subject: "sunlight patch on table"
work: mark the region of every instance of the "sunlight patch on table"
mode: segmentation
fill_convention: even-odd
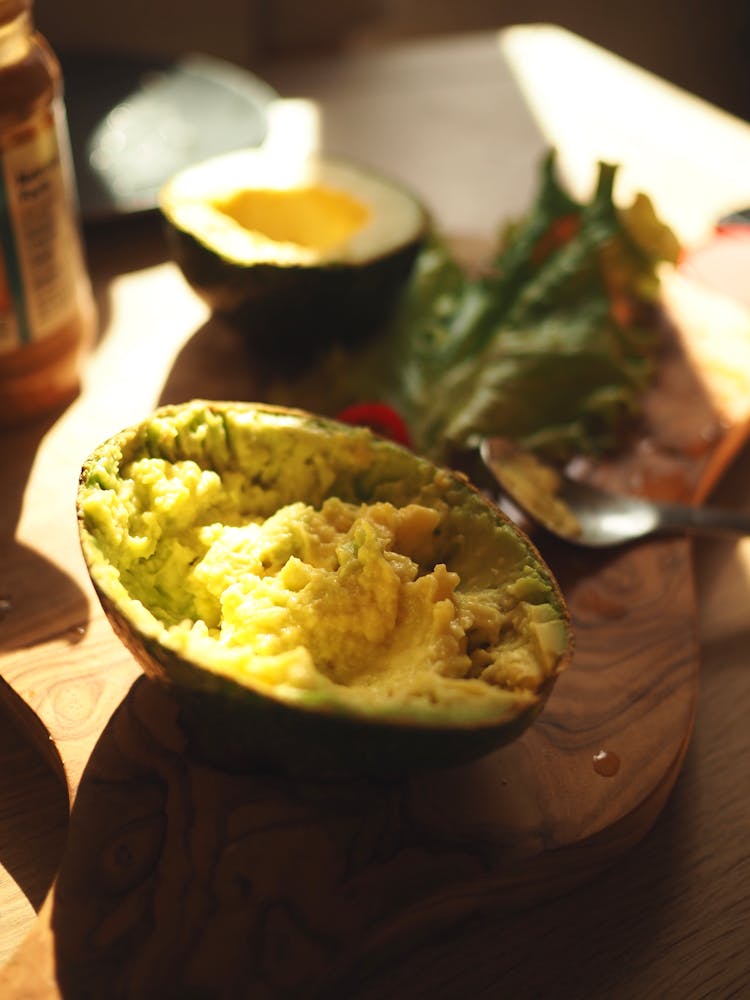
[[[591,189],[598,159],[622,164],[617,196],[626,201],[638,190],[650,194],[661,217],[672,226],[685,243],[701,239],[720,216],[750,204],[750,127],[727,113],[567,31],[549,24],[515,26],[500,32],[498,40],[502,52],[545,136],[559,151],[561,169],[576,195]]]
[[[278,171],[278,179],[289,179],[290,183],[298,176],[302,177],[305,160],[321,151],[321,128],[320,107],[313,101],[301,98],[292,98],[276,101],[270,107],[268,113],[268,135],[261,148],[275,165]]]

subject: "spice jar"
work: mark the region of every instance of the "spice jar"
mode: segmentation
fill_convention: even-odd
[[[83,254],[59,64],[47,43],[34,29],[30,0],[0,0],[0,425],[7,426],[43,414],[73,399],[79,388],[81,358],[94,336],[95,311]]]

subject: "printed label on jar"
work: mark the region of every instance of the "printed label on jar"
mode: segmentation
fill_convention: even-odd
[[[6,353],[52,334],[75,315],[79,251],[77,232],[71,222],[70,205],[53,116],[29,141],[0,151],[0,353]]]

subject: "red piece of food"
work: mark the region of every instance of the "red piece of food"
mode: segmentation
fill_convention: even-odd
[[[379,402],[366,402],[348,406],[337,415],[337,419],[342,422],[368,427],[374,432],[397,443],[410,446],[411,442],[407,426],[401,416],[392,408],[386,404]]]

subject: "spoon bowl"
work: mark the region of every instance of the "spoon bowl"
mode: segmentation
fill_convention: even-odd
[[[656,534],[683,534],[734,537],[750,534],[750,515],[720,508],[655,502],[641,497],[613,493],[572,477],[539,461],[536,457],[501,438],[486,438],[479,447],[483,463],[506,496],[534,522],[565,541],[588,548],[602,548],[620,545]]]

